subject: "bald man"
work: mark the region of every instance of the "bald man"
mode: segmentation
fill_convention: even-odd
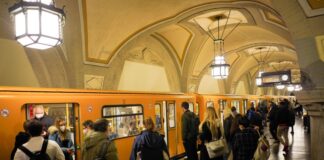
[[[35,117],[33,118],[36,120],[40,121],[43,125],[43,129],[46,133],[48,129],[52,124],[53,126],[54,122],[53,118],[49,117],[44,111],[44,109],[43,105],[36,105],[33,109]]]

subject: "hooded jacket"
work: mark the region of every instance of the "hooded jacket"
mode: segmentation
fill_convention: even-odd
[[[158,132],[150,131],[144,131],[139,135],[137,136],[133,144],[132,152],[130,158],[130,160],[136,160],[137,156],[137,153],[141,151],[141,147],[144,145],[149,148],[153,150],[161,150],[161,152],[164,151],[168,154],[168,150],[165,142],[163,138]],[[160,157],[159,156],[154,159],[156,160],[163,159],[163,157],[164,156]]]
[[[85,138],[82,150],[82,159],[85,160],[91,160],[95,159],[99,152],[104,142],[108,141],[106,134],[102,132],[92,132]],[[118,156],[116,147],[114,142],[112,141],[111,140],[108,144],[107,151],[105,155],[105,159],[108,160],[118,160]]]

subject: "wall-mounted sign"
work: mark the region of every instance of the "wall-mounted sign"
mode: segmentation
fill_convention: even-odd
[[[291,83],[291,72],[289,71],[279,71],[277,72],[264,72],[261,77],[262,81],[262,86],[271,86],[275,84],[281,83],[282,84],[286,84]]]

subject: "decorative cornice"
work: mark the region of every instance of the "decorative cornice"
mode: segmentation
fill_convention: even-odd
[[[315,88],[311,90],[304,90],[296,93],[296,95],[298,102],[303,104],[306,105],[322,104],[323,106],[324,102],[324,88]]]

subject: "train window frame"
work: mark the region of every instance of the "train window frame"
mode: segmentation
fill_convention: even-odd
[[[188,110],[189,108],[189,112],[190,111],[194,113],[194,103],[192,102],[188,102],[189,106]]]
[[[168,117],[167,115],[168,121],[168,128],[171,129],[175,129],[176,127],[176,109],[175,102],[170,102],[172,103],[168,103],[167,105],[167,109]],[[171,110],[171,108],[172,106],[173,118],[172,117]],[[171,124],[171,118],[172,118],[173,124],[172,126]]]
[[[143,127],[144,127],[143,123],[144,119],[144,106],[141,104],[114,104],[112,105],[103,105],[101,111],[101,117],[107,119],[112,118],[114,122],[115,121],[117,122],[117,118],[125,117],[136,116],[141,116],[142,122]],[[105,116],[104,113],[105,108],[109,108],[114,107],[116,108],[121,107],[125,108],[127,107],[131,107],[133,106],[140,107],[142,112],[141,113],[125,114],[117,115],[113,115]],[[140,131],[136,134],[130,135],[119,137],[114,138],[110,137],[110,140],[113,140],[127,138],[137,136],[141,133],[142,130],[138,130]],[[114,119],[115,117],[116,119]]]
[[[73,143],[75,150],[74,155],[73,155],[75,160],[79,158],[77,152],[80,148],[81,138],[80,140],[81,135],[80,126],[80,119],[79,121],[80,113],[79,108],[78,108],[77,112],[75,112],[75,108],[78,107],[80,107],[80,104],[79,103],[71,102],[58,102],[50,103],[52,102],[38,103],[34,103],[30,102],[32,103],[25,103],[21,106],[25,109],[25,119],[28,120],[34,119],[36,117],[30,117],[30,115],[28,115],[29,109],[28,107],[31,107],[28,105],[35,105],[32,107],[35,107],[37,105],[49,105],[62,104],[67,105],[65,104],[71,105],[71,108],[73,112],[73,122],[74,123],[70,122],[70,127],[72,126],[73,128],[74,129],[69,131],[73,133]],[[56,125],[55,124],[56,119],[52,117],[54,121],[54,124],[52,125]],[[79,130],[77,133],[77,128],[77,126]],[[47,115],[49,114],[44,111]],[[77,136],[79,137],[77,140]],[[77,114],[77,118],[76,116]]]
[[[162,110],[162,105],[159,103],[155,103],[154,106],[154,115],[155,115],[154,119],[155,125],[157,130],[161,130],[163,127],[163,121],[162,117],[163,119]],[[159,122],[160,127],[158,127],[158,124],[156,120],[157,119],[156,114],[157,116],[156,111],[156,107],[159,107],[158,111],[159,109],[160,120],[160,124]]]

